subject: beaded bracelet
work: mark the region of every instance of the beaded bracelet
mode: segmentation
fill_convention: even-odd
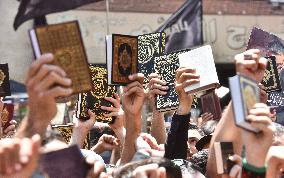
[[[242,168],[243,166],[242,177],[245,178],[265,178],[266,168],[266,166],[260,167],[261,168],[257,167],[256,167],[248,163],[246,159],[244,158],[242,161]]]

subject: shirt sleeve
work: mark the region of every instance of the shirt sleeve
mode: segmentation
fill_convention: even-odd
[[[174,114],[172,121],[170,130],[168,134],[167,140],[165,146],[165,156],[163,157],[170,159],[186,159],[187,157],[187,149],[188,131],[190,118],[191,114],[190,113],[187,115],[180,115]]]

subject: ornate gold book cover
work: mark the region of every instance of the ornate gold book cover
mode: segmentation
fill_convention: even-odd
[[[58,132],[61,136],[66,144],[70,144],[68,143],[70,142],[73,131],[73,125],[69,124],[71,125],[52,125],[52,129]],[[89,134],[88,134],[84,141],[83,146],[84,149],[89,149]]]
[[[78,21],[73,21],[64,23],[45,26],[39,27],[34,29],[40,53],[41,54],[48,53],[52,53],[55,58],[55,64],[63,68],[67,75],[72,81],[73,94],[91,90],[92,86],[91,83],[91,79],[88,66],[87,58],[84,47],[79,26]],[[35,47],[34,40],[32,39],[33,46]]]
[[[114,93],[116,92],[116,87],[114,86],[109,86],[107,80],[107,72],[106,65],[102,64],[90,64],[90,69],[92,78],[93,90],[89,92],[81,93],[80,93],[78,98],[76,116],[81,119],[85,120],[89,119],[88,110],[89,109],[91,109],[96,115],[96,120],[99,122],[111,123],[114,119],[111,117],[105,117],[104,114],[110,113],[106,111],[101,109],[101,106],[105,106],[109,107],[113,104],[103,98],[108,97],[114,97]]]
[[[281,90],[281,86],[278,72],[277,67],[276,61],[276,57],[274,56],[270,56],[272,57],[267,57],[268,61],[267,66],[263,79],[261,83],[264,85],[266,92],[271,93],[269,92],[275,91],[279,91]]]
[[[137,66],[138,50],[138,39],[136,36],[118,35],[113,34],[113,46],[112,77],[112,83],[115,84],[127,85],[130,81],[128,78],[129,75],[134,74],[138,72]]]

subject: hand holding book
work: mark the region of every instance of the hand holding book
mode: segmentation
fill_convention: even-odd
[[[40,129],[32,131],[33,132],[39,133],[43,134],[47,126],[55,115],[57,111],[56,102],[56,98],[61,97],[69,96],[73,91],[71,88],[71,80],[66,77],[66,73],[59,67],[51,64],[54,60],[54,58],[52,54],[41,55],[40,59],[35,61],[29,70],[28,75],[26,82],[27,90],[29,97],[29,110],[28,117],[29,123],[34,124],[32,128],[30,124],[28,128],[35,129]]]
[[[179,102],[179,107],[177,111],[177,114],[182,115],[188,114],[190,110],[193,101],[193,97],[192,95],[185,92],[185,88],[197,83],[201,80],[199,80],[199,76],[200,75],[196,74],[196,70],[190,67],[180,67],[176,72],[176,76],[175,87],[178,94]]]
[[[144,101],[145,97],[145,92],[143,86],[144,75],[140,73],[131,75],[128,77],[132,82],[125,87],[123,87],[122,102],[123,107],[126,114],[135,115],[140,115]]]
[[[169,88],[170,87],[166,86],[167,83],[165,81],[161,80],[161,76],[155,73],[153,73],[149,75],[148,80],[149,82],[147,86],[147,96],[150,101],[150,105],[151,105],[154,110],[155,108],[155,101],[156,95],[166,95]]]
[[[124,116],[124,112],[122,108],[121,107],[120,102],[120,98],[118,94],[116,93],[114,93],[114,98],[112,97],[105,97],[104,99],[112,104],[112,106],[101,106],[101,109],[110,112],[108,113],[104,113],[105,118],[106,117],[110,117],[123,118]]]
[[[249,112],[248,117],[247,115],[247,120],[251,122],[251,126],[259,130],[261,132],[257,133],[249,132],[245,130],[242,129],[242,141],[246,148],[246,158],[248,163],[257,167],[261,167],[264,166],[265,162],[265,157],[267,154],[268,150],[272,143],[273,138],[274,128],[272,124],[272,120],[270,118],[270,112],[269,108],[266,104],[260,103],[258,103],[254,105],[254,106]],[[258,146],[261,145],[261,147]],[[257,148],[259,149],[254,149]]]
[[[260,54],[260,50],[256,49],[252,49],[240,54],[239,54],[235,56],[236,67],[236,71],[252,79],[257,81],[259,83],[262,81],[266,67],[267,63],[267,59],[266,58],[262,58]],[[247,57],[245,57],[249,55],[251,56],[251,59],[247,61]]]

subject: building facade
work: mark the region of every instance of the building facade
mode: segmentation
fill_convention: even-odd
[[[62,13],[47,15],[48,23],[57,23],[72,20],[79,20],[84,42],[87,52],[88,58],[90,63],[105,63],[105,35],[107,35],[107,24],[109,24],[109,33],[115,33],[135,35],[152,32],[165,22],[185,1],[184,0],[109,0],[110,6],[109,18],[107,19],[105,7],[105,1],[85,6],[75,10]],[[267,1],[227,0],[203,0],[203,29],[205,44],[212,44],[216,63],[232,63],[235,55],[245,50],[249,35],[253,26],[257,26],[274,33],[284,38],[284,10],[274,7]],[[0,60],[1,64],[8,61],[11,73],[11,78],[21,82],[24,81],[26,71],[33,59],[33,55],[28,36],[26,31],[33,26],[31,21],[26,23],[15,32],[12,27],[13,19],[16,13],[18,4],[17,0],[0,0],[0,15],[5,18],[0,18],[1,27],[0,30],[0,49],[1,55]]]

